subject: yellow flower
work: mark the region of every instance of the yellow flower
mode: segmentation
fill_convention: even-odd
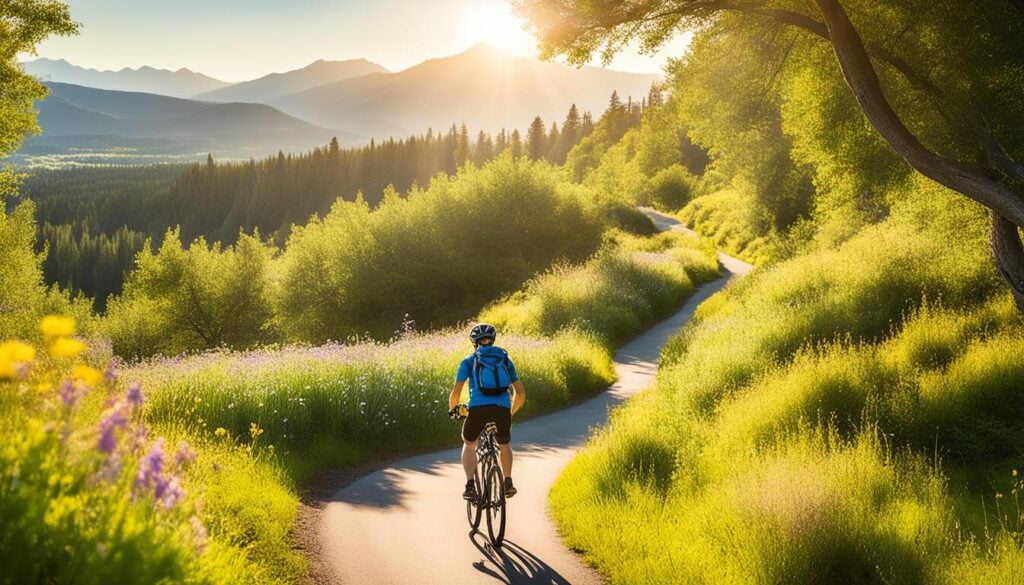
[[[227,433],[226,429],[222,427],[218,427],[214,432],[215,436],[220,437],[225,437]]]
[[[249,430],[252,439],[256,439],[259,435],[263,434],[263,429],[260,429],[256,422],[251,422]]]
[[[1017,469],[1013,469],[1012,472],[1012,477],[1017,477],[1018,475],[1018,471]]]
[[[20,365],[30,362],[35,358],[35,350],[32,346],[16,341],[8,341],[0,344],[0,379],[12,379],[17,376]]]
[[[75,323],[73,319],[65,317],[50,315],[42,319],[40,327],[46,338],[51,339],[63,337],[69,337],[75,334]]]
[[[69,338],[58,338],[50,344],[48,350],[50,354],[55,357],[74,357],[86,349],[86,345],[80,340]]]
[[[72,374],[74,379],[78,382],[90,387],[94,387],[102,378],[103,374],[98,370],[89,366],[79,365],[74,367]]]
[[[53,390],[53,386],[49,383],[41,383],[36,386],[36,390],[41,394],[45,394],[49,393]]]
[[[16,341],[7,341],[0,345],[0,357],[6,357],[14,362],[21,363],[26,363],[31,362],[35,357],[36,351],[31,345]]]

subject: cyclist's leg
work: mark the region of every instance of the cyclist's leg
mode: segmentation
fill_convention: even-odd
[[[495,412],[495,421],[497,428],[496,438],[500,449],[500,462],[506,483],[505,487],[507,495],[514,495],[516,491],[512,487],[512,479],[513,453],[510,446],[511,434],[511,413],[509,409],[498,407]]]
[[[462,450],[462,461],[467,480],[468,481],[473,479],[475,468],[477,464],[476,445],[477,440],[487,420],[479,408],[480,407],[469,409],[467,417],[463,424],[462,432],[462,436],[464,443]]]

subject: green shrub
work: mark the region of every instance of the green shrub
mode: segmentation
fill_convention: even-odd
[[[659,171],[651,178],[641,199],[643,203],[664,211],[673,212],[679,211],[692,200],[696,189],[696,179],[681,164],[675,164]]]
[[[536,273],[560,261],[581,261],[598,248],[603,230],[602,219],[594,206],[588,203],[578,187],[563,182],[557,168],[504,155],[480,170],[467,166],[454,178],[436,177],[426,190],[415,190],[402,200],[392,190],[378,209],[372,211],[363,203],[338,202],[326,217],[294,230],[280,262],[279,317],[291,339],[318,343],[368,333],[387,339],[407,316],[430,329],[474,316],[486,302],[512,291]]]
[[[582,266],[560,266],[530,281],[525,289],[485,309],[480,318],[500,327],[529,334],[551,335],[565,328],[578,328],[600,337],[610,345],[620,343],[667,314],[692,292],[694,286],[718,277],[717,261],[712,251],[701,247],[693,238],[680,234],[665,234],[654,238],[643,239],[624,236]]]

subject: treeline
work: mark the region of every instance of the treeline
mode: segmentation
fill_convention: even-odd
[[[363,200],[352,202],[338,199],[323,219],[316,218],[292,231],[283,250],[263,240],[259,231],[251,235],[241,234],[233,245],[185,240],[178,230],[168,233],[158,250],[145,246],[125,285],[124,295],[111,300],[103,326],[118,355],[131,358],[226,346],[240,348],[281,341],[318,343],[368,334],[385,339],[411,318],[421,330],[447,326],[476,314],[488,302],[521,286],[526,280],[555,263],[581,261],[599,249],[604,231],[624,212],[616,203],[597,200],[584,188],[565,182],[559,169],[543,161],[534,161],[506,152],[480,169],[467,165],[454,177],[438,176],[425,189],[415,188],[404,198],[390,188],[376,209]]]
[[[162,227],[181,226],[181,236],[187,240],[201,236],[212,241],[234,243],[240,230],[247,232],[258,230],[280,245],[286,240],[291,226],[305,224],[312,215],[324,216],[338,198],[353,202],[359,193],[372,208],[380,203],[389,184],[402,194],[418,185],[426,185],[437,174],[451,176],[467,163],[480,167],[508,150],[515,159],[525,155],[533,160],[563,161],[573,147],[593,131],[594,124],[588,112],[581,113],[572,105],[560,129],[555,123],[548,130],[541,118],[536,118],[524,137],[519,130],[501,130],[495,136],[479,131],[474,137],[466,125],[452,125],[447,132],[439,133],[429,130],[425,134],[398,139],[392,138],[359,148],[342,149],[335,139],[329,145],[301,155],[279,155],[262,160],[239,163],[218,163],[210,157],[205,164],[188,167],[166,196],[156,223]]]
[[[37,219],[42,227],[37,249],[49,251],[43,267],[47,282],[93,298],[95,310],[104,311],[108,295],[122,291],[124,274],[134,265],[130,252],[138,252],[146,236],[159,248],[169,228],[174,228],[183,243],[199,239],[233,245],[241,233],[258,232],[277,246],[284,246],[293,225],[305,225],[313,215],[324,217],[338,198],[353,202],[359,193],[371,208],[379,205],[389,184],[400,194],[428,184],[437,174],[452,176],[467,163],[480,167],[504,154],[563,165],[580,145],[586,146],[583,165],[594,164],[593,158],[629,130],[639,126],[647,114],[662,105],[661,88],[653,86],[649,95],[638,102],[611,94],[608,108],[596,124],[591,114],[572,105],[560,124],[536,117],[524,134],[518,130],[471,134],[467,125],[452,125],[446,133],[427,133],[402,139],[390,139],[356,148],[341,148],[337,140],[305,154],[272,156],[259,161],[219,162],[208,156],[206,164],[135,167],[82,168],[34,173],[25,181],[23,193],[37,202]],[[630,221],[628,213],[619,219]]]
[[[42,267],[45,282],[58,285],[61,289],[71,291],[93,299],[93,307],[99,312],[105,311],[108,296],[121,294],[125,276],[134,266],[136,255],[142,250],[147,239],[145,235],[122,226],[111,235],[91,233],[86,222],[56,225],[48,223],[41,224],[39,231],[39,241],[43,243],[46,254]]]

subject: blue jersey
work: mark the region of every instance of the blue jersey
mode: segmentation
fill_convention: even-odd
[[[468,408],[485,405],[496,405],[511,409],[511,396],[509,391],[496,396],[487,396],[478,390],[476,376],[471,375],[473,367],[475,354],[470,354],[460,363],[456,375],[456,383],[469,380],[470,398]],[[513,383],[519,379],[514,363],[509,357],[508,362],[509,377]],[[481,346],[480,350],[487,351],[488,346]]]

